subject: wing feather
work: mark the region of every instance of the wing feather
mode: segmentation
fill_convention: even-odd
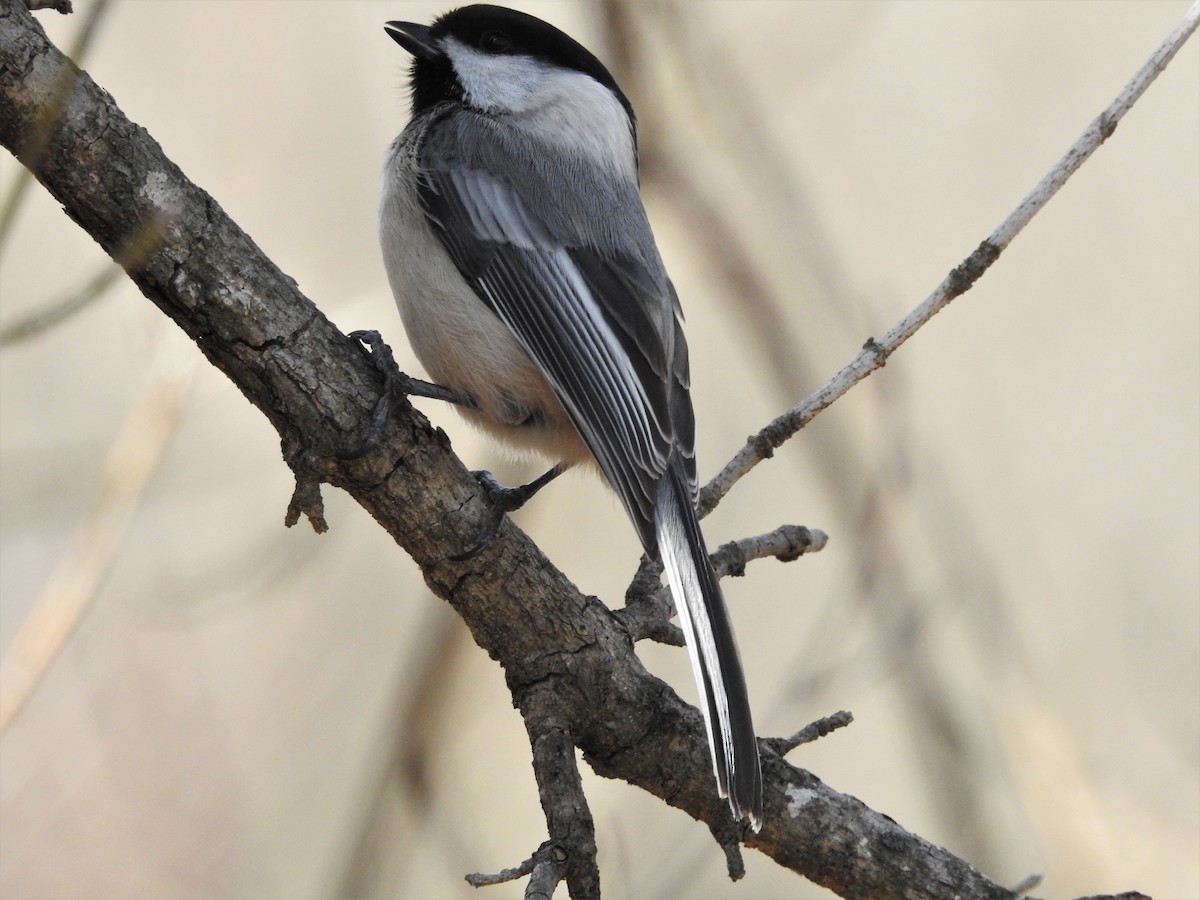
[[[484,117],[482,129],[438,128],[441,142],[423,147],[421,197],[430,224],[463,275],[483,301],[509,327],[553,387],[581,435],[626,508],[647,550],[657,549],[654,514],[658,486],[674,448],[693,461],[694,426],[687,391],[687,360],[677,299],[657,252],[636,188],[593,177],[553,179],[551,173],[573,172],[569,159],[547,164],[544,147],[538,153]],[[595,221],[625,223],[618,233],[595,233]],[[452,116],[479,115],[461,110]],[[688,473],[694,484],[694,464]]]

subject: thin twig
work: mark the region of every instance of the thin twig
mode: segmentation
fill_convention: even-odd
[[[100,297],[119,280],[123,281],[125,273],[120,266],[108,263],[80,288],[71,292],[58,300],[0,327],[0,348],[8,347],[41,334],[85,308]]]
[[[813,742],[827,735],[833,731],[847,726],[853,722],[853,715],[847,711],[840,711],[831,715],[815,721],[806,726],[787,738],[779,738],[763,739],[765,743],[778,755],[783,756],[802,744]]]
[[[643,557],[638,571],[626,592],[626,606],[614,612],[635,642],[646,639],[673,646],[684,646],[683,632],[669,620],[675,614],[670,591],[660,583],[661,567]],[[772,557],[782,562],[791,562],[803,555],[824,549],[829,537],[822,531],[801,526],[785,524],[770,532],[724,544],[709,556],[718,577],[742,577],[750,561]]]
[[[470,873],[465,876],[465,880],[473,887],[491,886],[516,880],[531,874],[534,870],[537,853],[515,867],[504,869],[497,873]],[[538,852],[542,852],[540,847]]]
[[[1200,0],[1196,0],[1179,23],[1113,101],[1086,129],[1072,146],[977,249],[946,276],[942,283],[922,302],[878,340],[870,337],[856,356],[815,392],[750,438],[744,447],[702,491],[699,507],[702,515],[716,507],[736,482],[846,392],[872,372],[884,365],[891,354],[953,299],[969,290],[1018,234],[1082,164],[1115,130],[1118,123],[1167,65],[1200,23]]]
[[[50,9],[65,15],[73,12],[72,0],[26,0],[28,7],[31,11],[35,11],[45,9]]]
[[[1035,889],[1041,884],[1043,877],[1041,873],[1032,873],[1012,887],[1013,892],[1019,895],[1024,895]]]
[[[102,296],[128,270],[139,268],[161,244],[164,235],[173,220],[170,212],[159,210],[146,218],[116,255],[116,265],[109,264],[82,286],[60,299],[0,327],[0,348],[5,348],[39,335],[74,315]]]
[[[543,893],[545,888],[545,871],[551,871],[565,862],[562,849],[555,845],[553,841],[546,841],[527,860],[511,869],[503,869],[492,874],[485,872],[471,872],[466,877],[467,883],[474,888],[484,888],[532,875],[529,881],[530,888],[536,886],[534,893]],[[558,883],[558,878],[554,878],[554,884]],[[528,889],[525,896],[529,896]]]
[[[785,524],[770,532],[724,544],[709,556],[716,572],[721,577],[727,576],[740,577],[744,575],[747,562],[770,557],[782,562],[791,562],[806,554],[820,551],[828,544],[828,535],[823,531],[802,526]]]

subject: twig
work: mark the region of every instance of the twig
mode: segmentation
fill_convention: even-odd
[[[883,366],[891,355],[949,302],[969,290],[1018,234],[1092,153],[1112,135],[1121,119],[1167,65],[1200,23],[1200,0],[1196,0],[1179,23],[1113,101],[1003,221],[926,299],[895,325],[879,341],[869,337],[860,352],[820,388],[758,432],[702,490],[699,508],[703,515],[717,506],[735,483],[846,392],[873,371]]]
[[[306,474],[296,472],[294,490],[286,511],[284,523],[286,527],[292,527],[298,523],[302,514],[308,520],[315,533],[322,534],[328,531],[328,524],[324,514],[323,498],[320,489],[320,481]]]
[[[847,711],[840,711],[827,717],[814,721],[787,738],[778,738],[764,739],[764,743],[776,754],[783,756],[802,744],[813,742],[827,735],[833,731],[847,726],[853,722],[853,715]]]
[[[1039,873],[1031,873],[1011,888],[1016,895],[1025,895],[1038,887],[1041,883],[1043,879],[1043,875]]]
[[[72,0],[26,0],[28,7],[31,11],[35,11],[45,9],[53,10],[62,14],[71,14],[73,11]]]
[[[538,854],[549,845],[548,841],[533,855],[515,867],[504,869],[496,873],[470,873],[465,876],[465,880],[473,887],[491,886],[509,882],[531,874],[534,870]]]
[[[752,561],[770,557],[782,562],[791,562],[806,554],[823,550],[828,542],[828,536],[822,531],[801,526],[785,524],[767,533],[726,543],[709,556],[716,572],[721,577],[727,576],[740,577],[745,574],[746,565]]]
[[[670,621],[674,613],[670,591],[660,583],[661,568],[644,557],[625,595],[625,607],[614,612],[635,641],[649,639],[672,646],[684,646],[683,632]],[[718,577],[742,577],[745,573],[746,565],[754,560],[772,557],[782,562],[791,562],[805,554],[823,550],[829,537],[822,531],[801,526],[784,524],[771,532],[724,544],[709,556]]]
[[[534,854],[516,867],[506,869],[494,874],[472,873],[465,876],[465,880],[472,886],[477,888],[507,883],[526,876],[531,876],[524,893],[525,900],[549,900],[556,886],[562,879],[562,871],[567,861],[567,853],[553,841],[545,841]]]
[[[525,897],[550,897],[556,884],[565,879],[571,897],[577,900],[600,896],[600,876],[596,855],[595,825],[583,787],[575,752],[575,746],[569,732],[557,723],[564,694],[552,679],[547,683],[540,683],[517,693],[531,743],[533,768],[540,799],[547,823],[552,853],[542,853],[542,866],[536,867]]]

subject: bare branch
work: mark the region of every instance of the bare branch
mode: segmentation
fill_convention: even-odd
[[[71,14],[73,10],[72,0],[26,0],[28,8],[33,11],[48,9],[64,14]]]
[[[801,526],[784,524],[771,532],[727,543],[718,548],[710,557],[718,576],[742,577],[749,562],[770,557],[782,562],[792,562],[806,554],[822,550],[828,542],[828,536],[822,531]]]
[[[827,735],[833,731],[847,726],[853,722],[853,715],[847,711],[840,711],[829,716],[815,721],[806,726],[788,738],[777,738],[764,740],[774,752],[782,756],[787,754],[800,745],[813,742]]]
[[[375,409],[380,387],[370,363],[257,248],[211,197],[189,182],[146,133],[126,119],[113,100],[57,52],[18,0],[0,0],[0,141],[17,155],[88,233],[114,256],[148,219],[165,214],[169,225],[143,260],[125,267],[142,292],[180,326],[279,430],[286,460],[301,479],[341,486],[379,522],[420,566],[431,589],[453,606],[470,628],[475,641],[500,663],[536,749],[557,759],[574,744],[597,773],[634,784],[709,825],[729,854],[739,840],[842,895],[1007,898],[1016,896],[945,850],[931,844],[764,748],[765,826],[758,835],[738,828],[714,790],[701,715],[640,665],[628,634],[601,602],[581,594],[510,521],[497,541],[478,558],[461,564],[449,558],[475,535],[487,512],[478,485],[449,450],[445,436],[403,404],[385,429],[378,446],[358,460],[343,459]],[[572,873],[573,855],[566,860],[535,860],[529,889],[555,883],[559,861],[584,896],[593,882],[588,871]],[[579,816],[546,812],[552,830],[587,835]]]
[[[574,743],[567,732],[554,723],[559,703],[558,691],[553,679],[534,691],[523,710],[533,752],[533,767],[553,849],[544,869],[543,880],[553,879],[553,883],[539,884],[536,871],[525,896],[535,894],[549,897],[553,892],[553,884],[565,879],[570,895],[577,899],[600,896],[600,878],[596,855],[595,827],[576,762]]]
[[[510,882],[529,875],[533,872],[538,858],[538,854],[549,845],[548,841],[533,855],[515,867],[502,870],[497,873],[470,873],[464,878],[472,887],[479,887],[490,886]]]
[[[887,363],[886,359],[946,305],[971,288],[1011,242],[1092,153],[1113,134],[1118,124],[1196,29],[1200,16],[1200,4],[1198,0],[1107,108],[1091,122],[1080,137],[991,234],[966,259],[952,270],[933,292],[880,339],[868,338],[859,353],[814,393],[760,430],[702,490],[699,508],[702,515],[716,507],[734,484],[764,459],[861,380]]]
[[[614,613],[635,642],[647,639],[674,646],[685,646],[681,629],[670,621],[675,612],[669,590],[661,584],[661,567],[643,556],[638,570],[625,595],[626,607]],[[709,556],[718,577],[744,576],[747,563],[755,560],[772,557],[782,562],[791,562],[805,554],[823,550],[829,538],[823,531],[795,525],[783,525],[771,532],[727,543]]]

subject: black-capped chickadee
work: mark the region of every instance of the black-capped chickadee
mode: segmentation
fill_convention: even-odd
[[[700,692],[717,782],[735,817],[761,828],[763,807],[760,763],[743,672],[718,579],[712,569],[695,510],[698,489],[688,356],[679,301],[662,263],[639,193],[635,116],[629,101],[600,61],[572,38],[537,18],[497,6],[473,5],[446,13],[431,26],[388,21],[387,33],[412,55],[412,119],[390,148],[384,170],[379,229],[387,273],[413,350],[432,378],[460,400],[465,417],[516,448],[535,451],[557,462],[518,502],[572,464],[596,464],[625,507],[647,552],[664,564]]]

